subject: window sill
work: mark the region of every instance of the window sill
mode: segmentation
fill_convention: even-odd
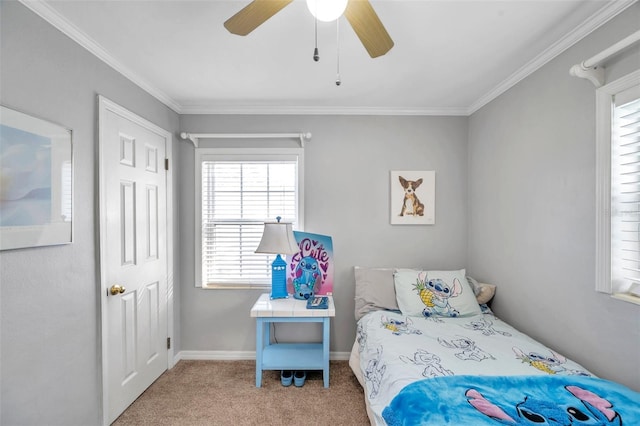
[[[271,291],[271,285],[269,284],[266,285],[262,284],[209,284],[198,287],[205,290],[254,290]]]
[[[638,305],[640,305],[640,297],[632,295],[628,293],[615,293],[611,295],[612,298],[624,301]]]

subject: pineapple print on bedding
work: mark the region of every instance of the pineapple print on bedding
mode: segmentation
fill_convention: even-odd
[[[552,375],[557,374],[585,376],[592,376],[588,372],[578,369],[567,368],[564,364],[568,361],[565,357],[550,350],[551,354],[547,356],[533,351],[526,353],[518,347],[513,347],[513,350],[516,355],[516,358],[520,359],[523,363],[527,363],[531,366],[541,371]]]
[[[404,321],[399,319],[388,318],[384,315],[381,319],[381,324],[383,328],[391,331],[393,335],[398,336],[404,334],[422,334],[422,331],[412,326],[413,323],[410,318],[406,317]]]
[[[424,278],[420,277],[423,275],[426,277],[426,272],[421,272],[416,280],[416,284],[413,286],[418,293],[420,298],[424,305],[428,308],[432,308],[436,305],[433,300],[434,296],[434,292],[426,287]]]

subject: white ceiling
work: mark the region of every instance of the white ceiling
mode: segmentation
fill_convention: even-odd
[[[339,19],[339,44],[336,23],[318,23],[319,62],[313,62],[314,21],[303,0],[296,0],[246,37],[230,34],[223,26],[224,21],[248,4],[250,0],[128,0],[47,0],[23,1],[26,5],[153,95],[179,113],[337,113],[467,115],[476,110],[631,4],[633,0],[370,0],[373,6],[395,43],[390,53],[375,59],[370,58],[344,17]],[[338,50],[342,85],[335,86]]]

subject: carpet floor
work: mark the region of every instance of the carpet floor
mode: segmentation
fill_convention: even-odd
[[[365,407],[363,391],[348,365],[348,361],[330,361],[330,388],[323,388],[322,370],[309,372],[304,387],[281,386],[279,371],[263,371],[262,388],[255,388],[255,361],[187,361],[183,360],[162,375],[114,422],[113,426],[138,425],[301,425],[341,425],[350,426],[369,425]]]

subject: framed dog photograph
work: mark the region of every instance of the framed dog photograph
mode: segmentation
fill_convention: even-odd
[[[390,223],[393,225],[431,225],[435,224],[435,171],[390,171]]]

